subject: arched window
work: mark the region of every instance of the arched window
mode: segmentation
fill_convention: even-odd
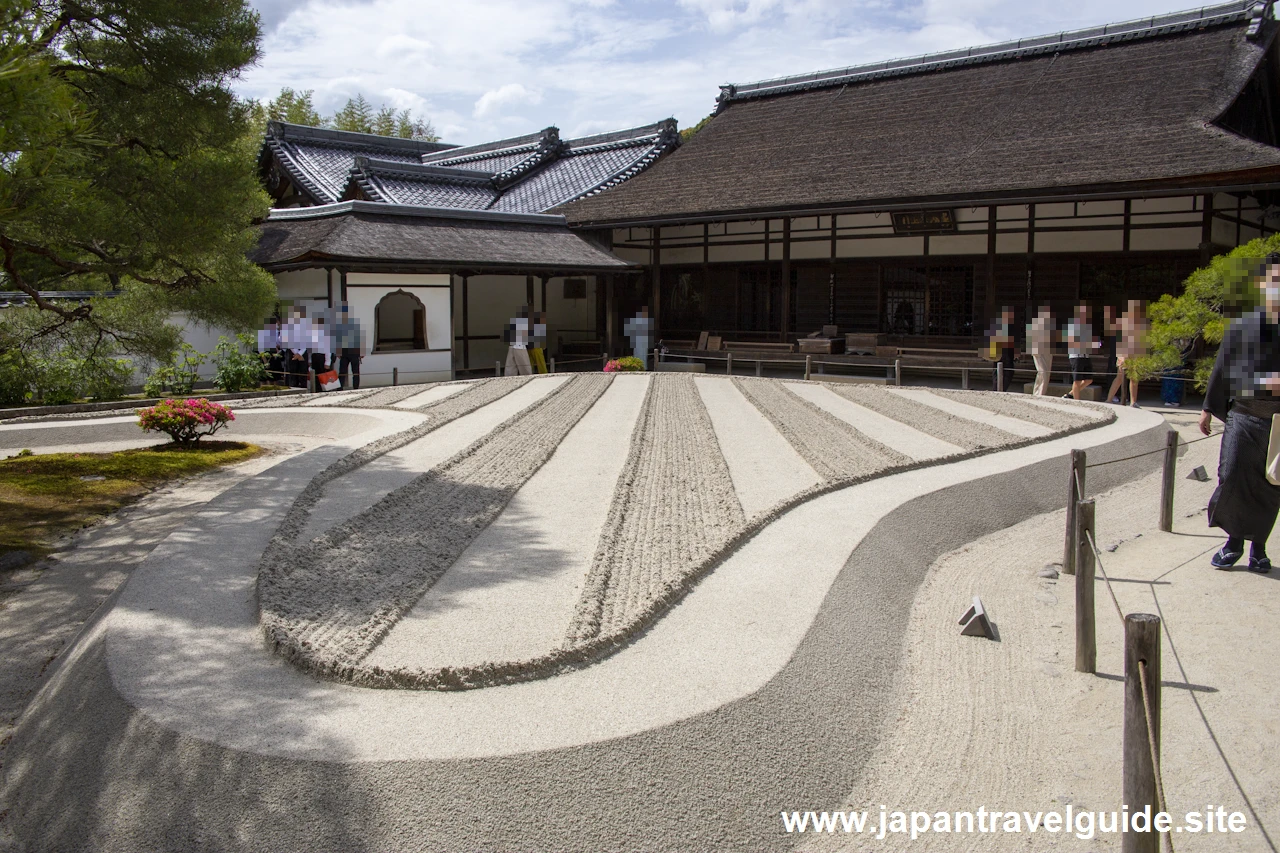
[[[425,317],[425,308],[418,298],[402,289],[385,295],[375,308],[375,341],[374,352],[384,352],[426,350]]]

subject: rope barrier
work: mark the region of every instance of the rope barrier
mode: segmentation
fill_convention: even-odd
[[[1148,744],[1153,768],[1159,807],[1161,812],[1168,813],[1157,746],[1154,737],[1154,725],[1153,716],[1148,699],[1149,686],[1147,678],[1147,665],[1145,660],[1138,660],[1138,667],[1142,690],[1143,707],[1146,723]],[[1173,845],[1169,832],[1163,832],[1163,836],[1170,853],[1173,853]]]
[[[1117,459],[1104,461],[1086,465],[1087,469],[1128,461],[1159,453],[1166,453],[1166,448],[1159,448],[1154,450]],[[1207,436],[1203,436],[1192,440],[1186,440],[1180,439],[1180,446],[1186,446],[1216,437],[1220,437],[1222,433],[1214,432]]]
[[[1109,594],[1122,625],[1124,624],[1124,614],[1112,587],[1111,581],[1106,571],[1092,533],[1086,532],[1086,539],[1095,557],[1095,564],[1104,579]]]

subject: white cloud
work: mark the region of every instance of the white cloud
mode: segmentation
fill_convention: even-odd
[[[538,91],[531,91],[521,84],[517,83],[509,83],[498,88],[487,91],[474,103],[473,115],[477,118],[486,118],[496,116],[503,112],[506,107],[520,105],[535,105],[541,103],[542,97]]]
[[[275,27],[264,37],[262,63],[246,73],[238,88],[247,97],[272,97],[283,87],[314,90],[318,110],[330,114],[358,91],[374,102],[410,109],[433,122],[446,140],[466,145],[533,131],[554,123],[572,134],[647,124],[672,115],[688,127],[712,110],[719,84],[745,82],[1029,36],[1168,12],[1169,0],[1077,0],[1070,4],[1014,0],[649,0],[643,3],[608,0],[309,0],[254,0],[255,6],[274,15]]]

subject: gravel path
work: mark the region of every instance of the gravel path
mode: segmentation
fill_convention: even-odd
[[[998,414],[1031,422],[1055,431],[1075,427],[1095,420],[1097,415],[1074,412],[1042,406],[1028,400],[1026,395],[999,393],[987,391],[956,391],[944,389],[929,389],[933,394]]]
[[[398,402],[426,391],[432,385],[426,384],[415,384],[380,388],[373,393],[356,400],[343,403],[344,406],[355,408],[370,408],[389,407]]]
[[[393,404],[393,408],[403,408],[412,409],[421,408],[437,402],[455,394],[464,391],[469,387],[469,383],[455,382],[453,383],[443,383],[431,386],[419,394],[401,400]]]
[[[996,428],[955,416],[881,388],[838,384],[825,384],[831,391],[859,405],[906,424],[951,444],[970,450],[998,447],[1023,441],[1020,437]]]
[[[735,385],[771,422],[823,479],[832,480],[864,476],[888,467],[908,463],[910,458],[870,438],[847,423],[797,395],[781,383],[772,380],[760,381],[734,378]]]
[[[498,514],[514,494],[554,452],[561,441],[610,385],[608,375],[579,375],[445,463],[388,495],[385,499],[311,543],[293,548],[279,535],[262,561],[258,585],[261,625],[271,647],[313,673],[359,681],[375,680],[380,673],[356,668],[396,621],[406,612]]]
[[[631,443],[631,447],[567,641],[569,647],[585,645],[602,637],[626,633],[675,590],[683,588],[688,578],[745,526],[745,517],[711,422],[691,375],[654,375]]]

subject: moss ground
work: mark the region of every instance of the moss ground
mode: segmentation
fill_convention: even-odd
[[[0,554],[21,549],[38,557],[49,553],[57,538],[87,525],[171,481],[250,459],[264,452],[259,446],[234,441],[205,441],[188,448],[166,445],[107,453],[68,453],[16,456],[0,460]]]

